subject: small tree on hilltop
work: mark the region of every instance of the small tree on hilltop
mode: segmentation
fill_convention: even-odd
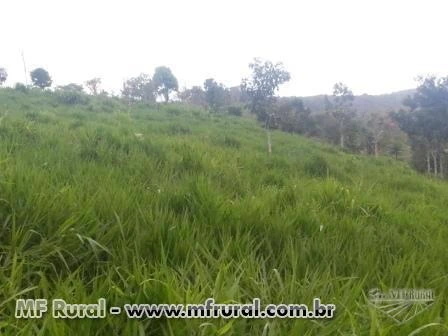
[[[0,68],[0,86],[6,81],[8,76],[7,72],[5,68]]]
[[[280,85],[290,80],[290,74],[284,68],[283,63],[278,63],[274,64],[269,61],[263,61],[255,57],[254,62],[249,64],[249,66],[252,71],[251,78],[242,80],[241,87],[243,93],[247,95],[249,102],[249,108],[252,113],[256,114],[258,120],[264,122],[268,137],[268,151],[270,154],[272,150],[270,134],[270,128],[275,116],[274,117],[275,111],[272,106],[275,101],[275,95],[277,92]]]
[[[178,94],[178,95],[182,102],[183,102],[194,105],[201,106],[205,106],[206,104],[205,92],[204,91],[201,86],[193,86],[193,87],[189,89],[185,89]]]
[[[170,93],[174,91],[178,91],[178,82],[176,78],[171,71],[169,67],[161,66],[156,68],[152,81],[155,88],[158,94],[164,97],[165,102],[168,102]]]
[[[101,79],[97,77],[96,77],[85,82],[85,84],[89,90],[92,95],[98,95],[99,93],[99,88],[101,84]]]
[[[251,112],[257,115],[257,118],[261,121],[266,122],[270,116],[269,108],[270,109],[275,100],[275,95],[280,85],[290,80],[290,74],[284,68],[282,63],[278,63],[274,64],[269,61],[263,61],[255,57],[253,63],[248,64],[252,72],[251,78],[242,80],[241,88],[244,93],[246,93],[249,99],[249,107]]]
[[[221,83],[217,83],[214,79],[210,78],[205,80],[204,84],[205,98],[208,105],[211,110],[215,112],[219,111],[226,103],[229,99],[229,93],[227,89]]]
[[[52,80],[49,74],[45,69],[41,68],[37,68],[30,73],[32,82],[33,84],[34,85],[42,89],[44,89],[51,86],[52,84]]]
[[[142,73],[139,76],[128,79],[123,85],[123,88],[121,92],[123,97],[127,98],[130,101],[140,101],[152,103],[155,102],[156,94],[154,86],[150,76],[147,74]]]
[[[83,86],[75,83],[71,83],[63,86],[57,86],[55,92],[59,101],[64,104],[70,105],[81,104],[88,104],[88,96],[84,92]]]

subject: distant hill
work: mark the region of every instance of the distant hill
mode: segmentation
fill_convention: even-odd
[[[355,97],[353,105],[359,113],[384,112],[388,112],[393,110],[397,110],[403,107],[402,103],[404,98],[414,93],[416,89],[411,89],[394,92],[389,94],[373,95],[364,94]],[[300,97],[303,101],[305,106],[309,107],[314,112],[320,112],[325,111],[325,105],[324,101],[325,95],[318,95],[316,96]]]

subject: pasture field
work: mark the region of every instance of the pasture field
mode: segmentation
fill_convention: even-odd
[[[266,134],[256,121],[249,118],[210,114],[203,110],[172,104],[156,107],[135,104],[130,107],[112,98],[93,98],[84,105],[60,104],[52,94],[1,89],[0,98],[0,335],[418,335],[448,335],[448,184],[417,174],[404,163],[388,158],[377,159],[345,153],[334,147],[295,135],[272,132],[273,152],[269,157],[266,150]],[[264,303],[311,303],[314,297],[337,306],[334,319],[128,319],[124,314],[100,319],[57,320],[47,314],[41,319],[16,319],[14,315],[16,298],[61,298],[72,303],[89,303],[105,297],[109,306],[129,303],[201,303],[210,296],[220,303],[246,303],[257,297]],[[431,307],[405,323],[398,324],[367,302],[371,288],[429,288],[435,292],[435,302]]]

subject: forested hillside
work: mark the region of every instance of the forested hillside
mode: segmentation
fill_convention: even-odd
[[[379,113],[385,113],[398,110],[404,108],[403,101],[408,96],[412,96],[416,89],[411,89],[409,90],[404,90],[386,94],[376,95],[364,94],[355,96],[353,103],[353,107],[361,114]],[[325,95],[318,95],[316,96],[300,97],[303,101],[305,105],[315,112],[325,112]]]

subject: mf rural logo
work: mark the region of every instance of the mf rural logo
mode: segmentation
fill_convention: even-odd
[[[392,319],[397,323],[401,324],[406,322],[429,308],[434,302],[434,292],[430,289],[391,289],[387,292],[383,292],[377,288],[369,290],[369,301],[373,306]]]

